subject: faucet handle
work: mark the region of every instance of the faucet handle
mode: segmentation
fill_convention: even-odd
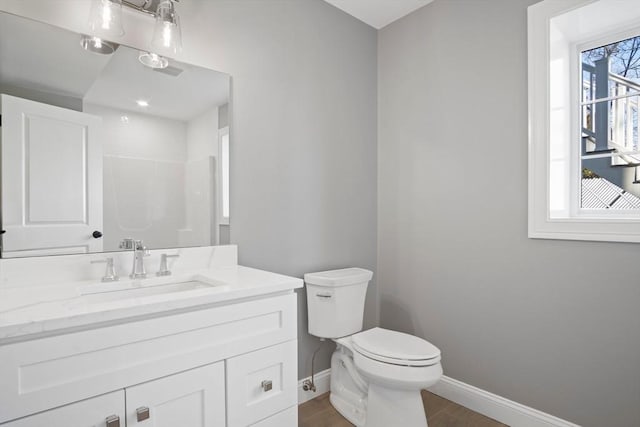
[[[104,276],[101,279],[102,282],[111,282],[119,280],[119,277],[115,274],[114,261],[113,257],[108,257],[101,260],[96,260],[90,261],[91,264],[106,263],[106,267]]]
[[[135,240],[131,238],[124,238],[119,244],[119,248],[122,249],[130,250],[134,249],[135,245]]]
[[[170,270],[168,268],[167,262],[167,258],[176,258],[180,256],[179,254],[174,254],[170,255],[163,253],[161,256],[160,266],[159,271],[155,274],[158,276],[167,276],[172,274]]]

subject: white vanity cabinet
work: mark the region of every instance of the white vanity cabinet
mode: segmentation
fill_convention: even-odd
[[[297,388],[296,298],[292,291],[239,302],[205,306],[112,324],[113,322],[51,336],[0,344],[0,427],[117,427],[117,423],[107,424],[107,416],[119,417],[119,426],[192,427],[293,427],[297,425]]]

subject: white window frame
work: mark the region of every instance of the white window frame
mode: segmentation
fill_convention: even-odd
[[[640,216],[621,213],[615,215],[577,209],[579,199],[580,153],[574,142],[580,139],[580,124],[579,85],[581,74],[580,51],[602,40],[621,40],[633,30],[640,27],[640,9],[638,0],[545,0],[528,8],[529,110],[529,202],[528,235],[532,238],[634,242],[640,242]],[[556,166],[552,168],[552,154]],[[594,22],[593,16],[599,17]]]
[[[230,183],[228,181],[230,177],[228,175],[226,181],[224,175],[224,166],[225,158],[226,156],[227,168],[230,168],[230,146],[231,144],[229,132],[229,126],[218,129],[218,159],[219,159],[217,167],[218,173],[218,206],[219,218],[218,225],[229,225],[230,212],[224,215],[223,208],[225,196],[227,199],[227,203],[231,203],[229,199],[230,195],[229,187]],[[228,139],[227,153],[223,153],[223,139],[226,135]],[[230,210],[230,206],[227,208]]]

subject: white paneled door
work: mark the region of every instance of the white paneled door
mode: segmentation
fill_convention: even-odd
[[[99,236],[102,231],[102,147],[100,139],[100,118],[80,112],[1,94],[2,124],[2,207],[3,257],[27,255],[45,255],[61,253],[82,253],[102,250],[102,240]]]

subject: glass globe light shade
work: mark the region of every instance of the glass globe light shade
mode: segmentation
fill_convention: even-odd
[[[93,0],[92,2],[89,23],[89,28],[93,34],[105,37],[124,36],[124,29],[122,23],[122,0]]]
[[[151,51],[161,55],[174,55],[182,50],[182,46],[180,20],[175,10],[174,4],[172,0],[163,0],[158,6],[156,14],[156,19],[153,37],[151,43]]]

